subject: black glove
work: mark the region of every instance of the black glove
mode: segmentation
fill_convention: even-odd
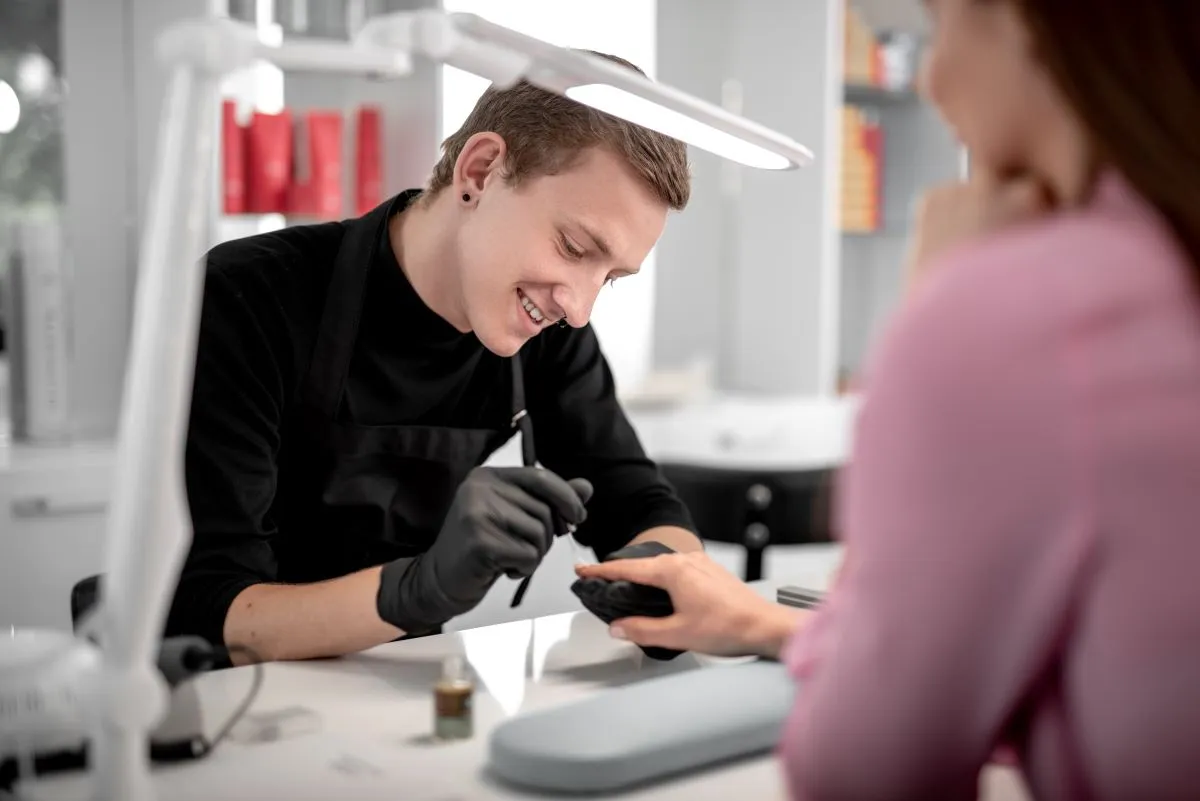
[[[550,548],[556,536],[566,533],[566,525],[580,526],[586,518],[585,505],[594,490],[586,479],[565,480],[550,471],[535,467],[495,468],[484,467],[473,470],[457,491],[442,528],[432,547],[421,556],[396,560],[383,567],[376,609],[383,620],[411,634],[430,632],[448,620],[475,608],[501,574],[516,579],[531,575]]]
[[[586,608],[607,624],[624,617],[667,617],[675,612],[669,593],[663,589],[621,580],[613,581],[591,577],[576,580],[571,588]],[[657,541],[647,541],[620,549],[607,556],[603,561],[631,558],[643,558],[673,553],[673,549]],[[680,655],[682,651],[654,646],[639,646],[648,657],[662,661],[668,661]]]

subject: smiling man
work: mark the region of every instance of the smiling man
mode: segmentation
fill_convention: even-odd
[[[499,576],[527,577],[565,529],[604,558],[700,548],[686,509],[645,454],[616,399],[611,374],[588,319],[603,286],[634,275],[662,233],[669,210],[685,207],[691,184],[684,144],[523,83],[483,94],[462,129],[450,137],[425,189],[406,191],[358,220],[292,228],[221,244],[209,254],[186,456],[186,482],[195,533],[167,624],[167,635],[192,634],[269,659],[301,659],[349,653],[401,637],[429,633],[478,604]],[[481,468],[527,415],[542,468]]]

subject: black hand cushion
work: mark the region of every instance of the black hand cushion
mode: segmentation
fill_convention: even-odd
[[[577,579],[570,588],[587,609],[607,624],[624,617],[667,617],[675,612],[669,593],[662,589],[622,580],[612,581],[593,577]],[[605,561],[620,558],[640,558],[673,552],[669,547],[656,542],[647,542],[625,548],[611,554]],[[658,660],[667,661],[679,656],[683,651],[652,646],[639,646],[648,657]]]
[[[571,588],[590,611],[607,623],[626,617],[667,617],[674,612],[669,594],[663,590],[622,580],[614,581],[592,577],[578,579]]]

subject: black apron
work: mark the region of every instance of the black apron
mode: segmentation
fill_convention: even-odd
[[[348,222],[331,279],[308,373],[303,383],[297,411],[285,431],[281,448],[276,510],[278,533],[274,546],[280,581],[302,583],[329,579],[426,551],[437,537],[457,488],[471,471],[528,424],[519,354],[512,358],[512,418],[497,422],[497,428],[470,429],[414,425],[363,425],[338,419],[357,335],[368,277],[380,247],[386,243],[386,227],[403,196],[388,202],[359,219]]]

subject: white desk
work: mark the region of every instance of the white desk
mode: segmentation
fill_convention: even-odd
[[[779,470],[810,470],[834,468],[843,464],[850,454],[854,421],[860,404],[858,396],[843,396],[830,398],[717,394],[711,397],[678,406],[654,410],[632,408],[628,414],[648,454],[658,462],[671,462],[728,469]]]
[[[108,443],[81,443],[68,446],[41,446],[0,443],[0,627],[7,632],[8,626],[70,629],[69,598],[72,585],[83,577],[100,571],[103,561],[105,511],[112,475],[112,449]]]
[[[718,393],[677,404],[654,407],[631,406],[625,410],[647,453],[654,460],[728,469],[779,470],[810,470],[834,468],[844,464],[851,451],[854,422],[862,400],[854,395],[827,398],[803,396],[761,396]],[[520,464],[520,442],[516,437],[491,457],[492,464],[509,465]]]
[[[252,715],[295,706],[313,710],[319,730],[269,743],[226,742],[204,761],[158,770],[159,798],[182,801],[327,801],[334,798],[361,801],[479,801],[539,797],[495,783],[484,772],[489,731],[511,715],[574,701],[609,688],[677,671],[699,669],[720,661],[686,654],[667,664],[645,659],[636,647],[609,638],[605,626],[585,611],[580,611],[386,645],[352,657],[329,661],[267,665],[261,694],[250,711]],[[626,792],[618,797],[638,801],[723,801],[739,797],[764,801],[786,798],[782,777],[773,755],[765,755]],[[452,743],[432,742],[432,687],[446,656],[463,654],[478,676],[473,739]],[[985,777],[986,801],[1015,801],[1026,798],[1013,772],[990,768]],[[249,668],[204,676],[206,692],[232,699],[249,687]],[[27,796],[34,801],[71,801],[86,798],[80,779],[45,782]],[[836,552],[814,559],[809,577],[818,585],[837,562]],[[763,583],[760,590],[771,597],[775,586]]]
[[[857,395],[828,398],[801,396],[760,396],[721,393],[673,405],[650,408],[629,407],[626,412],[648,455],[657,462],[672,462],[727,468],[806,470],[838,467],[847,460],[851,447],[854,421],[861,402]],[[519,465],[521,455],[519,438],[515,438],[494,454],[489,463],[499,465]]]

